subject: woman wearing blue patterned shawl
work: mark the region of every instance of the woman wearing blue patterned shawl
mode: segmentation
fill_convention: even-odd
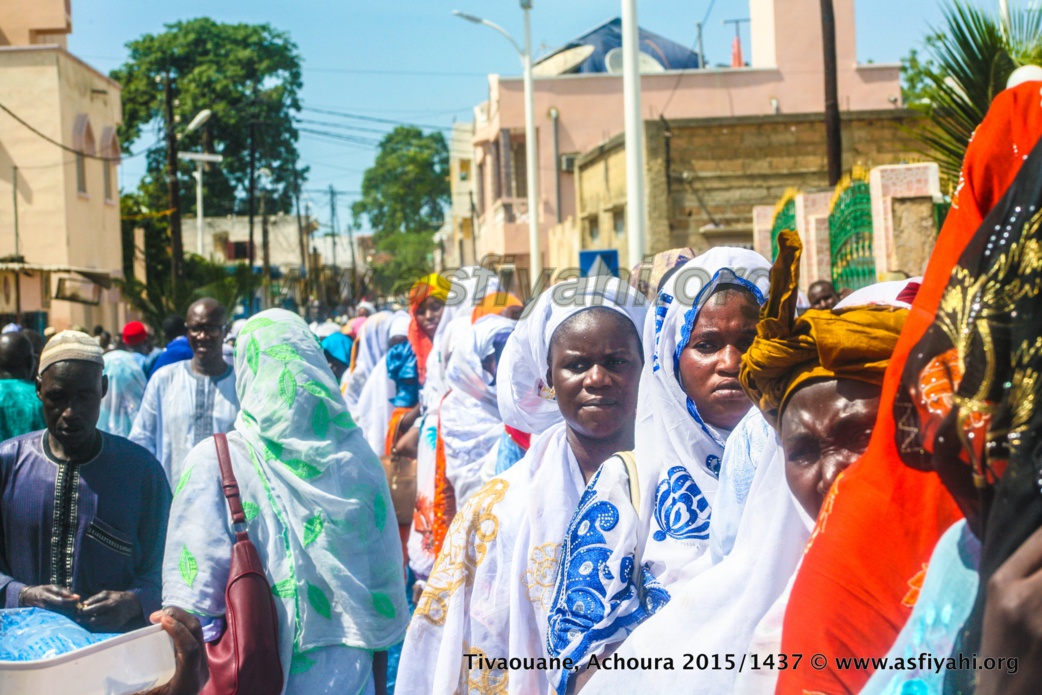
[[[564,281],[542,293],[508,339],[497,369],[496,392],[499,413],[506,425],[533,433],[532,445],[521,461],[477,490],[455,515],[409,627],[396,688],[399,693],[434,695],[489,693],[524,695],[549,692],[546,665],[547,614],[564,535],[586,484],[612,452],[632,447],[642,355],[639,333],[647,311],[647,301],[618,280],[601,277]],[[529,667],[508,670],[499,660],[524,657]]]
[[[708,545],[711,515],[726,438],[752,406],[737,380],[742,353],[754,339],[759,309],[766,293],[770,263],[760,255],[741,248],[716,248],[685,264],[666,282],[644,324],[645,360],[639,390],[633,466],[622,455],[606,461],[583,494],[565,539],[550,612],[547,644],[549,653],[580,664],[617,646],[640,624],[669,600],[671,587],[680,585],[709,565]],[[551,680],[558,692],[565,693],[575,672],[556,672]]]

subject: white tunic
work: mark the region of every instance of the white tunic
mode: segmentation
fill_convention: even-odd
[[[234,369],[229,366],[225,373],[216,378],[199,375],[192,371],[191,361],[183,361],[163,367],[154,373],[147,386],[129,438],[149,451],[160,461],[172,486],[176,485],[182,472],[185,459],[195,445],[216,433],[227,433],[232,429],[239,410],[239,403],[235,388]]]

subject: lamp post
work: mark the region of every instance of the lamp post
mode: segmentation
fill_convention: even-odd
[[[456,10],[452,14],[470,22],[486,26],[496,31],[506,38],[517,52],[522,63],[524,86],[525,113],[526,161],[526,181],[529,224],[529,247],[531,280],[533,288],[538,285],[538,279],[542,272],[542,264],[540,252],[539,209],[539,185],[538,154],[536,137],[533,76],[532,69],[530,15],[532,0],[519,0],[524,17],[524,49],[520,46],[508,32],[498,25],[488,20]]]
[[[197,253],[202,257],[203,251],[204,211],[203,206],[203,172],[205,163],[219,163],[223,161],[223,156],[215,154],[188,152],[178,152],[178,158],[184,160],[196,162],[196,171],[192,173],[196,181],[197,243]]]
[[[626,222],[628,247],[628,266],[632,267],[642,262],[645,249],[646,207],[644,183],[644,130],[641,115],[641,76],[639,70],[639,33],[636,0],[622,0],[622,31],[624,114],[627,187]]]

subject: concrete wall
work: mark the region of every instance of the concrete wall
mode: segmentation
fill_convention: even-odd
[[[4,0],[0,5],[0,46],[8,45],[21,46],[48,44],[66,47],[66,36],[71,30],[71,0]]]
[[[662,172],[647,182],[649,215],[648,248],[650,253],[686,245],[699,250],[726,244],[752,245],[753,206],[774,204],[789,187],[807,191],[828,187],[823,125],[820,116],[777,116],[736,119],[694,119],[669,123],[669,132],[661,122],[645,122],[649,167]],[[857,163],[867,168],[917,159],[920,146],[905,129],[919,118],[909,111],[886,111],[843,114],[843,169],[848,170]]]
[[[6,114],[0,114],[0,257],[14,254],[13,168],[17,167],[18,209],[20,252],[29,263],[74,266],[122,275],[122,256],[117,165],[88,158],[84,160],[86,195],[77,189],[76,155],[35,134]],[[103,134],[122,122],[120,86],[55,45],[24,47],[0,47],[0,93],[6,106],[45,136],[70,148],[76,148],[75,127],[86,116],[93,134],[97,154],[103,154]],[[49,308],[51,324],[61,328],[74,324],[89,326],[99,322],[111,328],[122,322],[124,314],[115,291],[105,291],[99,307],[54,300]],[[104,194],[104,166],[110,167],[113,199],[107,201]]]

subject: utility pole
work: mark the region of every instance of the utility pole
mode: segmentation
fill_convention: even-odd
[[[171,269],[176,287],[183,278],[183,249],[180,216],[180,209],[179,190],[177,178],[177,144],[174,119],[173,92],[172,80],[168,71],[165,76],[164,90],[167,152],[167,178],[170,213],[168,218],[170,229],[172,258],[171,263]]]
[[[301,213],[300,196],[300,182],[299,171],[294,171],[294,193],[296,209],[296,214],[298,226],[298,237],[300,256],[300,289],[302,297],[306,302],[308,296],[307,287],[309,273],[308,272],[308,260],[306,248],[305,230]]]
[[[13,165],[12,174],[13,208],[14,240],[14,261],[24,263],[24,258],[21,257],[20,248],[18,213],[18,167]],[[21,272],[15,271],[15,289],[16,311],[15,323],[20,325],[22,318],[21,309],[20,280]]]
[[[832,0],[820,0],[824,57],[825,97],[825,124],[827,148],[828,174],[829,186],[835,186],[839,181],[842,169],[842,147],[841,124],[838,99],[836,41],[834,9]]]
[[[262,226],[262,248],[263,276],[265,303],[265,308],[270,308],[271,304],[271,281],[270,248],[268,218],[266,212],[267,186],[261,191],[260,200],[260,210]]]
[[[337,265],[337,240],[336,235],[338,222],[336,208],[336,191],[333,185],[329,185],[330,207],[330,230],[326,236],[331,239],[332,253],[332,270],[334,293],[339,289],[339,273]],[[336,298],[338,304],[339,297]]]
[[[248,227],[249,233],[248,256],[249,265],[252,273],[254,262],[254,206],[256,183],[256,123],[255,118],[251,118],[249,128],[249,159],[248,196]]]

